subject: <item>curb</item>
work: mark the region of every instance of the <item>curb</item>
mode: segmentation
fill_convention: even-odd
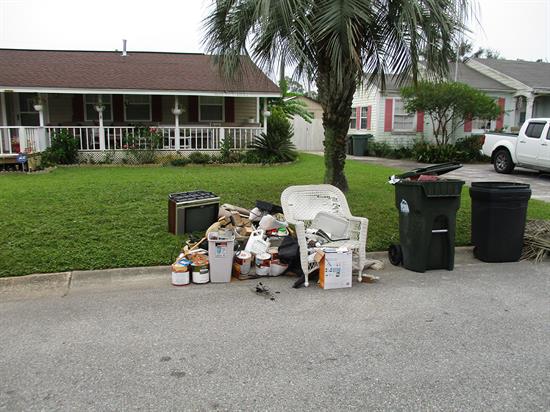
[[[163,276],[169,277],[170,269],[170,265],[164,266],[157,266],[122,268],[106,269],[84,271],[80,270],[78,271],[28,275],[22,276],[0,278],[0,295],[15,292],[31,292],[59,290],[63,294],[68,293],[69,289],[77,289],[81,287],[88,287],[100,284],[104,286],[108,284],[131,280],[146,280]],[[469,246],[455,248],[455,260],[457,264],[469,261],[482,263],[474,259],[472,253],[473,247]],[[368,252],[365,256],[369,259],[373,259],[382,261],[386,268],[391,266],[388,260],[387,251],[378,251],[374,252]]]

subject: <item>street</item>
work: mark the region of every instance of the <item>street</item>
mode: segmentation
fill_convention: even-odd
[[[73,284],[67,292],[58,289],[0,298],[1,355],[0,360],[0,410],[12,411],[27,410],[321,410],[550,410],[550,281],[550,263],[485,264],[474,260],[468,251],[457,257],[455,271],[432,271],[422,274],[391,267],[375,273],[382,279],[376,284],[354,284],[351,289],[323,291],[314,284],[307,289],[291,289],[294,278],[283,277],[262,280],[273,291],[274,301],[253,292],[257,280],[176,288],[169,284],[169,274],[94,284]]]

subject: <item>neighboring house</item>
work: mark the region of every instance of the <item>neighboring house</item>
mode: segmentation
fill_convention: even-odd
[[[296,96],[285,99],[287,100],[295,99],[304,103],[307,111],[311,114],[312,118],[310,123],[306,122],[301,116],[294,116],[292,123],[294,132],[292,141],[298,150],[307,151],[323,151],[324,147],[323,143],[324,139],[324,130],[322,117],[323,115],[323,110],[321,105],[317,101],[306,96]]]
[[[19,151],[40,151],[47,147],[52,132],[64,128],[69,130],[78,138],[81,152],[95,154],[108,150],[124,150],[124,136],[133,131],[133,126],[140,125],[158,128],[164,136],[163,150],[218,150],[223,138],[231,138],[235,147],[244,148],[267,126],[261,123],[261,114],[267,98],[280,96],[280,89],[247,57],[241,58],[242,75],[232,80],[225,80],[214,65],[212,56],[201,54],[146,52],[64,51],[0,49],[0,156],[9,157]]]
[[[469,85],[490,95],[505,112],[498,119],[488,122],[481,120],[466,121],[455,134],[456,139],[466,135],[483,133],[487,130],[502,129],[510,131],[516,130],[526,118],[537,117],[550,117],[550,64],[542,63],[507,61],[483,59],[474,59],[466,63],[458,63],[458,81]],[[405,112],[400,94],[400,87],[393,76],[388,76],[384,93],[378,85],[358,89],[353,98],[349,134],[373,134],[376,141],[385,142],[393,146],[409,145],[417,139],[433,139],[431,120],[422,113],[409,114]],[[511,74],[505,75],[488,66],[494,66]],[[521,76],[522,82],[511,78],[512,74],[517,77]],[[454,63],[449,71],[454,75]]]

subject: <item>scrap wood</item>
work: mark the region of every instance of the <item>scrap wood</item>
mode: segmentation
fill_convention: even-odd
[[[529,220],[526,224],[524,235],[524,246],[522,256],[522,260],[531,259],[538,263],[540,262],[550,255],[550,221],[544,220]]]

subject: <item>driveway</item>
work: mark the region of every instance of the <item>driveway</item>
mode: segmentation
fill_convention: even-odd
[[[532,194],[532,198],[548,202],[550,202],[550,174],[542,174],[536,171],[520,168],[516,168],[513,173],[508,175],[496,173],[493,168],[492,164],[465,164],[462,168],[444,175],[445,177],[463,180],[469,185],[473,182],[480,181],[500,181],[522,183],[526,183],[531,186]],[[348,159],[356,160],[367,163],[379,164],[404,170],[405,171],[421,167],[426,167],[430,165],[405,160],[387,159],[371,157],[347,156]]]
[[[550,330],[549,281],[550,263],[483,264],[472,259],[469,251],[458,256],[456,270],[415,273],[391,266],[378,273],[382,279],[376,284],[356,284],[350,289],[324,291],[313,285],[309,289],[292,290],[293,277],[263,279],[275,294],[275,301],[253,293],[257,281],[171,287],[168,272],[142,280],[126,279],[78,288],[76,283],[57,295],[0,298],[1,355],[0,360],[0,410],[12,411],[57,410],[419,410],[548,411],[550,407]]]

